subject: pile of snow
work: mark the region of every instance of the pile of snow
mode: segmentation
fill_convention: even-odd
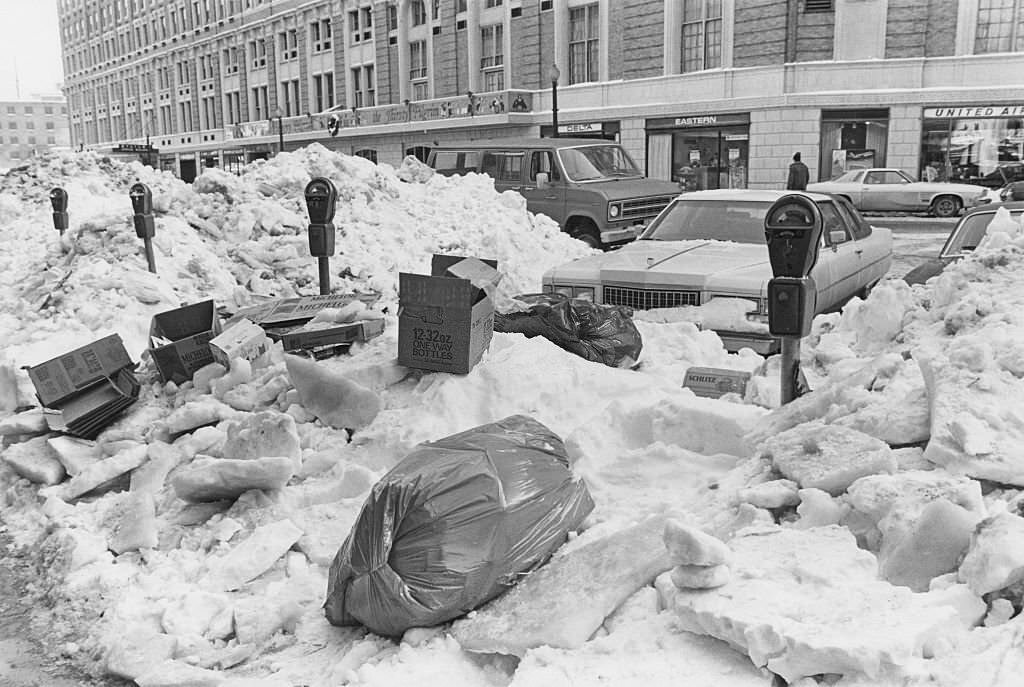
[[[496,258],[504,275],[498,300],[537,289],[544,269],[590,252],[547,220],[527,214],[521,197],[496,193],[488,177],[444,178],[409,160],[398,171],[313,146],[247,167],[239,178],[209,169],[191,187],[145,167],[108,162],[87,153],[44,158],[10,173],[0,195],[0,237],[10,249],[0,257],[0,511],[8,537],[39,560],[37,625],[49,652],[93,672],[130,678],[140,685],[395,686],[415,682],[460,685],[652,685],[686,679],[690,685],[768,685],[774,672],[793,684],[811,685],[817,675],[842,685],[963,685],[963,675],[987,675],[991,685],[1014,685],[1020,672],[996,667],[1019,649],[1024,571],[1024,473],[1019,463],[1024,393],[1024,237],[1003,221],[973,255],[922,287],[889,281],[839,314],[820,316],[803,348],[803,365],[815,391],[777,409],[778,360],[728,354],[714,333],[660,314],[636,322],[645,343],[637,369],[615,369],[574,356],[542,339],[497,333],[482,361],[467,375],[427,374],[397,365],[396,288],[399,271],[426,272],[433,252]],[[328,624],[322,612],[328,567],[376,480],[416,445],[514,414],[530,415],[560,435],[597,505],[583,531],[517,588],[452,625],[409,630],[399,642]],[[385,333],[345,355],[313,363],[272,350],[257,361],[207,366],[185,385],[160,384],[144,348],[152,314],[206,297],[233,308],[261,297],[316,293],[315,261],[308,256],[302,190],[313,176],[327,176],[339,187],[338,254],[331,263],[336,290],[377,290],[387,311]],[[92,442],[49,434],[37,408],[22,368],[113,331],[125,339],[143,384],[138,402]],[[689,365],[756,371],[746,398],[699,399],[681,384]],[[149,274],[131,223],[127,187],[138,180],[151,186],[157,208],[156,275]],[[69,190],[71,229],[61,238],[49,226],[48,190],[55,185]]]

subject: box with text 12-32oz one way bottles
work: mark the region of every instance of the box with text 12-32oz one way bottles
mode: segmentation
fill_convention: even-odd
[[[445,255],[433,255],[430,275],[399,273],[398,362],[408,367],[461,374],[470,372],[489,346],[493,332],[494,305],[491,293],[501,278],[496,261]]]

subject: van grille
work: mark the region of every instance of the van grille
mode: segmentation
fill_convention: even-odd
[[[610,305],[626,305],[638,310],[644,310],[656,308],[667,308],[685,306],[700,306],[700,291],[692,291],[660,290],[656,289],[648,290],[622,287],[604,286],[602,291],[604,303]]]
[[[642,222],[646,223],[653,219],[673,200],[674,196],[667,195],[665,196],[654,196],[646,198],[627,200],[622,202],[622,219]]]

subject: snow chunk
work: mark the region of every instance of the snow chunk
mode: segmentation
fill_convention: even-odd
[[[1,418],[0,419],[0,436],[6,436],[30,434],[46,434],[49,430],[43,414],[41,408],[35,408]]]
[[[147,459],[147,448],[145,444],[140,444],[126,449],[109,458],[97,462],[87,467],[65,484],[59,494],[65,500],[73,500],[119,477],[143,464]]]
[[[867,475],[896,472],[896,463],[888,446],[884,442],[857,431],[816,421],[794,427],[765,442],[761,448],[763,454],[771,457],[773,464],[784,476],[797,482],[803,488],[818,488],[835,495],[842,493],[856,480]]]
[[[26,441],[10,445],[0,453],[5,461],[17,474],[34,483],[46,485],[56,485],[65,479],[65,469],[44,437],[35,437]]]
[[[295,472],[294,459],[279,456],[251,459],[232,459],[200,457],[174,474],[171,481],[173,489],[180,499],[194,503],[237,498],[243,493],[252,489],[278,489],[284,486]]]
[[[981,522],[971,537],[968,551],[959,569],[959,579],[967,584],[973,592],[980,595],[1002,589],[1024,579],[1024,518],[1009,512],[1002,512]]]
[[[675,519],[670,519],[666,522],[663,534],[663,540],[671,562],[676,565],[699,566],[717,565],[727,563],[730,557],[729,547],[719,539],[696,528],[685,524]]]
[[[115,495],[105,516],[105,522],[109,531],[109,548],[116,554],[147,548],[156,548],[158,541],[158,533],[155,503],[151,494],[143,492],[129,492]]]
[[[201,668],[178,660],[167,660],[152,667],[150,671],[135,678],[138,687],[218,687],[225,678],[224,672]]]
[[[176,651],[177,639],[166,634],[143,630],[134,626],[131,632],[125,632],[119,635],[108,649],[106,660],[106,670],[113,675],[129,680],[134,680],[150,671],[153,666],[171,659]]]
[[[966,550],[978,518],[963,508],[943,499],[938,499],[925,505],[916,520],[903,537],[887,537],[886,545],[879,556],[880,576],[893,584],[906,586],[917,592],[928,591],[930,581],[935,577],[956,570],[962,554]]]
[[[774,528],[740,534],[729,542],[734,553],[731,582],[715,590],[674,590],[670,607],[683,629],[716,637],[747,653],[756,666],[764,666],[791,682],[803,677],[828,673],[862,673],[875,677],[887,668],[903,666],[922,653],[925,642],[957,615],[951,607],[931,606],[906,589],[877,581],[874,556],[858,548],[851,534],[840,526],[802,530]]]
[[[208,573],[200,583],[206,589],[221,591],[230,591],[240,588],[266,571],[297,542],[304,532],[290,520],[284,519],[258,528],[245,540],[225,556],[210,561]]]
[[[226,459],[248,459],[277,456],[292,458],[298,468],[301,461],[301,443],[294,419],[289,415],[273,411],[262,411],[252,414],[248,414],[241,419],[227,423],[227,437],[222,450],[222,456]]]
[[[737,490],[737,499],[741,502],[748,503],[756,507],[772,509],[796,505],[800,503],[799,486],[796,482],[788,479],[779,479],[765,482]]]
[[[87,440],[64,435],[57,435],[46,440],[55,453],[57,458],[71,477],[76,476],[88,467],[98,462],[102,457],[101,451],[94,441]]]
[[[292,383],[297,390],[303,406],[326,424],[339,429],[360,429],[370,424],[381,410],[382,404],[380,397],[373,391],[351,380],[322,364],[294,355],[286,355],[285,359],[288,372]]]
[[[730,568],[726,565],[676,565],[671,572],[671,580],[676,587],[682,589],[710,589],[720,587],[728,583],[730,576]]]

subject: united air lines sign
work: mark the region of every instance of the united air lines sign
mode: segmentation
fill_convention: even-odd
[[[1024,117],[1024,105],[999,105],[997,106],[938,107],[925,108],[924,117],[930,119],[957,119]]]

